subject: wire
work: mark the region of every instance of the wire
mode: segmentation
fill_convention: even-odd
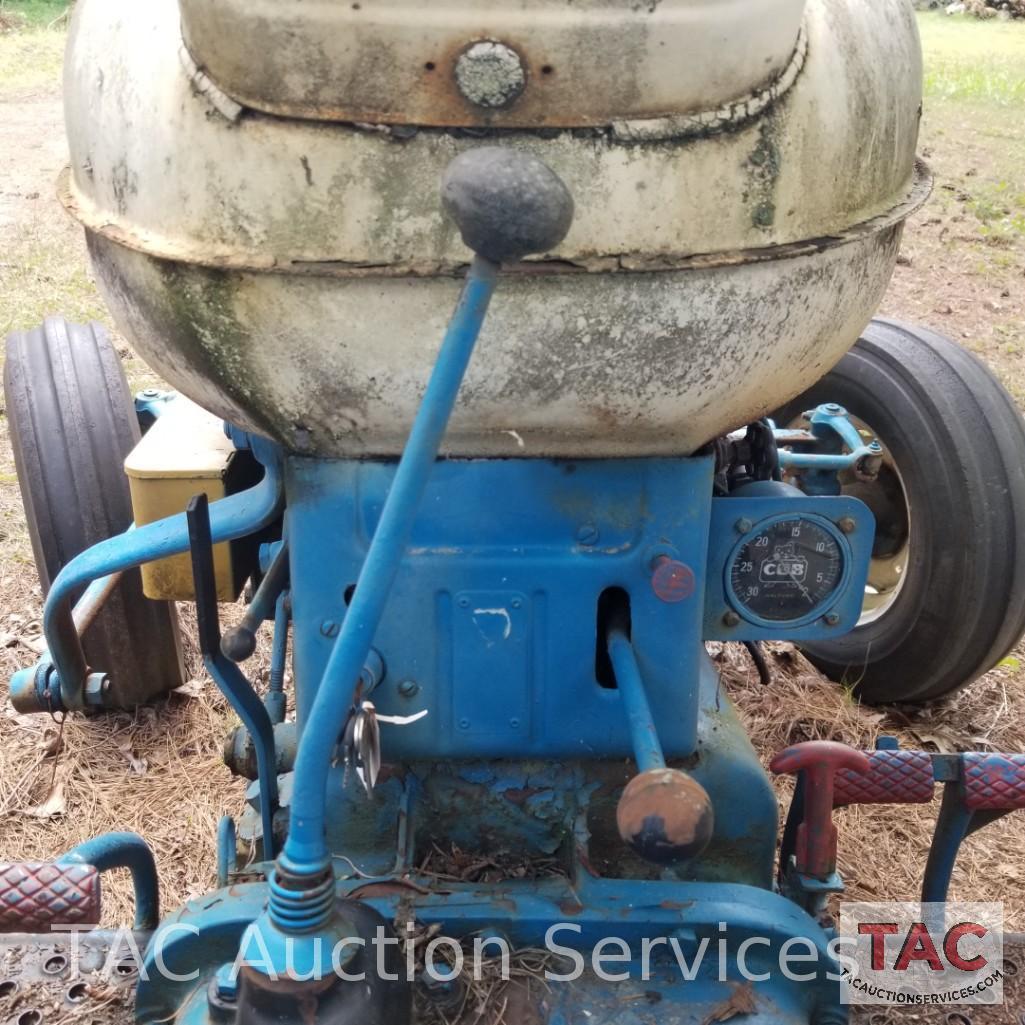
[[[771,671],[759,641],[744,641],[743,643],[749,654],[758,672],[760,683],[764,686],[768,686],[772,684],[773,680]]]

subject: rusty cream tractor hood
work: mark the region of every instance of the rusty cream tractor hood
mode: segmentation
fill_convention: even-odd
[[[248,107],[284,116],[338,121],[445,126],[542,127],[606,126],[612,120],[659,117],[724,107],[776,80],[793,60],[802,23],[805,0],[583,0],[520,0],[516,4],[483,0],[371,0],[365,3],[312,0],[180,0],[183,34],[190,53],[223,90]],[[475,76],[479,79],[483,106],[460,89],[461,83],[472,91]],[[474,69],[475,55],[491,55],[483,69]]]
[[[893,270],[903,221],[928,190],[915,159],[922,71],[916,25],[908,0],[632,0],[411,3],[394,0],[78,0],[69,44],[65,88],[71,168],[62,185],[67,205],[85,226],[99,281],[120,327],[159,373],[206,408],[312,456],[392,455],[400,450],[469,255],[438,205],[438,184],[446,163],[466,148],[493,143],[530,150],[557,170],[577,199],[575,226],[558,250],[513,269],[502,283],[449,431],[445,451],[457,455],[587,456],[681,454],[789,400],[834,365],[871,317]]]

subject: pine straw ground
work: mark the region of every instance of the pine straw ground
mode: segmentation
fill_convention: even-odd
[[[826,680],[789,644],[770,644],[775,684],[761,687],[742,647],[723,644],[715,655],[732,696],[763,760],[792,743],[815,739],[835,740],[871,750],[878,735],[897,735],[902,747],[932,751],[995,750],[1010,752],[1025,751],[1025,720],[1020,711],[1025,694],[1018,656],[1012,658],[952,698],[923,708],[900,706],[877,708],[860,705],[842,688]],[[931,806],[852,807],[836,813],[840,836],[840,869],[848,885],[847,897],[856,900],[905,900],[917,897],[939,805],[939,790]],[[1009,816],[966,840],[952,882],[951,899],[1004,902],[1007,930],[1025,932],[1025,896],[1020,890],[1025,871],[1025,814]],[[790,782],[776,780],[782,814],[789,804]]]
[[[44,716],[18,716],[6,701],[0,709],[0,860],[41,860],[107,830],[131,830],[142,834],[153,847],[159,864],[163,907],[169,911],[191,897],[208,891],[215,885],[215,833],[218,820],[225,813],[237,815],[243,807],[244,782],[232,777],[220,757],[224,738],[238,722],[224,699],[204,676],[162,701],[134,712],[93,717],[72,716],[61,726]],[[0,641],[13,635],[21,638],[0,651],[0,678],[33,661],[31,620],[26,630],[25,603],[12,604],[0,599],[0,607],[24,610],[0,617]],[[134,905],[129,874],[117,872],[104,877],[104,922],[109,925],[130,925]],[[183,633],[193,628],[190,608],[182,606]],[[193,667],[202,666],[196,651],[190,650],[186,661]],[[12,581],[0,575],[0,587]]]
[[[137,830],[155,847],[167,909],[214,886],[214,841],[216,822],[225,811],[236,815],[243,805],[243,782],[232,778],[220,759],[222,740],[234,724],[233,714],[211,684],[200,677],[182,692],[137,713],[91,718],[71,717],[62,728],[39,716],[19,716],[6,704],[0,713],[0,859],[43,859],[90,836],[111,829]],[[1013,710],[1022,704],[1024,683],[1013,658],[949,701],[921,709],[906,707],[879,709],[858,705],[843,689],[823,679],[791,646],[775,643],[769,646],[774,685],[762,687],[744,649],[736,645],[714,645],[711,652],[764,761],[789,744],[810,739],[834,739],[869,749],[880,734],[897,734],[903,746],[933,750],[1025,750],[1025,719]],[[910,899],[917,893],[939,801],[932,806],[851,808],[838,813],[841,832],[841,868],[854,899]],[[1020,886],[1025,868],[1025,815],[1013,815],[970,838],[963,850],[954,879],[954,898],[1004,902],[1008,929],[1025,931],[1025,897]],[[6,600],[16,579],[0,575],[0,587],[7,591],[0,607],[23,610],[0,616],[0,634],[22,638],[0,649],[0,679],[31,661],[31,614],[38,611],[38,594],[23,594],[17,602]],[[105,916],[109,924],[130,922],[132,901],[129,881],[117,873],[106,887]],[[783,812],[789,800],[790,781],[777,782]],[[189,630],[188,608],[182,625]]]

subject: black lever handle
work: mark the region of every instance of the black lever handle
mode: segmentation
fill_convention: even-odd
[[[228,700],[248,731],[253,741],[259,775],[261,812],[265,858],[275,855],[273,817],[278,805],[277,775],[273,726],[267,710],[256,691],[237,666],[222,654],[208,498],[200,493],[190,500],[186,510],[197,612],[199,645],[208,671],[216,684]]]
[[[467,246],[479,255],[495,263],[515,262],[528,255],[548,252],[558,246],[570,229],[574,213],[574,200],[560,177],[540,159],[521,151],[498,147],[484,147],[466,151],[451,162],[443,176],[442,201],[447,214],[455,221]]]

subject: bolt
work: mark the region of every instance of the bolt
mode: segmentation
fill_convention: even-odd
[[[835,403],[828,403],[823,406],[824,411],[829,415],[836,416],[844,414],[845,412],[844,408],[840,405]]]
[[[751,520],[746,518],[742,518],[736,521],[735,528],[739,534],[746,534],[752,530],[753,524]]]
[[[581,545],[590,546],[596,544],[599,538],[599,532],[596,526],[591,523],[587,523],[580,526],[576,534],[577,540]]]
[[[874,453],[882,453],[883,449],[881,444],[878,440],[874,440],[870,442],[868,448]]]
[[[723,624],[727,627],[735,627],[741,623],[741,617],[736,612],[731,610],[726,612],[723,616],[722,619]]]
[[[856,528],[856,522],[852,517],[846,516],[848,517],[843,517],[837,521],[837,525],[844,534],[850,534],[854,532]]]
[[[459,728],[464,730],[469,729],[470,725],[469,719],[465,718],[461,718],[459,721]]]
[[[402,697],[409,698],[416,696],[420,689],[420,685],[414,680],[408,679],[400,682],[398,689],[399,693]]]
[[[84,688],[83,697],[86,705],[95,707],[103,706],[111,688],[111,682],[109,677],[101,673],[92,673],[87,676]]]
[[[465,597],[461,597],[458,601],[458,606],[462,608],[466,608],[470,605],[469,599]]]
[[[515,598],[511,601],[511,605],[514,609],[518,609],[522,607],[522,599],[518,598]]]
[[[146,388],[142,393],[144,397],[151,398],[157,397],[160,393],[158,389],[154,388]]]
[[[828,612],[823,618],[824,622],[829,626],[835,626],[839,624],[840,620],[839,614],[835,612]]]
[[[330,619],[325,619],[321,624],[320,631],[323,636],[329,638],[333,638],[338,635],[340,628],[338,623]]]
[[[225,964],[219,967],[215,975],[214,987],[217,998],[224,1002],[236,1002],[238,993],[238,981],[232,964]]]
[[[424,994],[433,1006],[443,1010],[459,1011],[463,1001],[464,988],[454,970],[449,974],[444,974],[440,966],[435,970],[421,972],[417,980]]]
[[[507,45],[491,41],[484,41],[473,44],[456,61],[455,74],[459,91],[470,102],[478,106],[493,109],[507,107],[519,97],[526,85],[526,73],[519,55]]]
[[[514,717],[509,720],[509,724],[512,729],[519,729],[520,725],[520,720]]]

